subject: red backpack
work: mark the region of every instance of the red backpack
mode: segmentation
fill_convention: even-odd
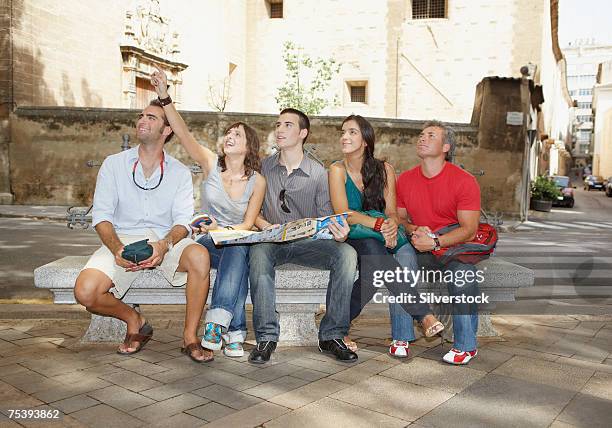
[[[440,263],[446,264],[454,260],[464,263],[475,264],[488,258],[494,252],[498,239],[498,235],[496,229],[488,223],[480,223],[475,236],[473,240],[450,247],[446,247],[436,251],[432,251]],[[444,227],[436,232],[439,236],[451,231],[459,227],[458,223]]]

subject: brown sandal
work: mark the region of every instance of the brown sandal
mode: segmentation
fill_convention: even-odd
[[[153,329],[151,325],[146,321],[140,329],[138,333],[132,334],[126,334],[126,336],[123,343],[129,347],[131,343],[135,342],[139,343],[138,347],[133,351],[125,352],[117,349],[117,353],[121,355],[131,355],[136,353],[140,351],[143,347],[152,337],[153,333]]]
[[[202,351],[204,350],[201,345],[200,342],[193,342],[184,347],[181,348],[181,353],[185,354],[186,355],[195,362],[197,363],[201,363],[210,362],[214,360],[214,355],[210,355],[210,357],[202,360],[198,359],[193,356],[193,351]]]
[[[429,338],[434,336],[440,333],[444,330],[444,326],[440,321],[436,321],[435,323],[424,331],[425,336]]]

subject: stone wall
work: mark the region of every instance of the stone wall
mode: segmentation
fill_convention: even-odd
[[[13,68],[14,102],[18,105],[80,106],[99,107],[104,106],[121,107],[121,72],[122,62],[118,47],[125,16],[123,1],[111,0],[95,4],[74,0],[57,1],[53,0],[12,0],[6,10],[11,17]]]
[[[10,156],[12,189],[17,204],[69,204],[82,205],[91,203],[97,170],[86,166],[87,160],[102,161],[105,156],[119,151],[123,134],[132,135],[131,144],[135,145],[134,126],[138,111],[118,109],[47,108],[23,108],[16,109],[11,118],[11,145]],[[513,215],[518,212],[516,190],[520,177],[522,149],[520,144],[484,145],[477,142],[478,129],[468,124],[454,124],[459,136],[455,161],[470,171],[485,170],[485,175],[477,179],[481,184],[483,206]],[[245,121],[256,129],[262,142],[262,156],[272,153],[274,115],[228,114],[201,112],[183,112],[184,118],[198,141],[212,149],[219,147],[224,128],[237,121]],[[400,172],[418,164],[414,145],[424,122],[403,120],[371,119],[377,135],[376,155],[386,159]],[[312,131],[307,144],[326,165],[342,157],[338,137],[342,117],[317,117],[312,120]],[[168,147],[168,152],[188,165],[192,162],[177,141],[173,140]],[[194,175],[194,183],[198,187],[200,179]]]
[[[466,121],[470,118],[475,87],[484,76],[520,77],[520,67],[530,62],[540,67],[542,52],[540,27],[551,24],[543,21],[543,9],[548,0],[513,1],[466,0],[448,1],[448,19],[413,20],[407,17],[402,23],[399,41],[399,71],[398,110],[401,117],[419,118],[436,117],[441,120]]]
[[[484,78],[477,86],[475,103],[471,123],[478,128],[479,151],[474,154],[474,162],[484,167],[486,179],[481,184],[484,206],[493,211],[507,211],[509,207],[517,207],[519,212],[526,216],[526,202],[529,198],[528,187],[528,159],[529,154],[526,130],[529,118],[530,94],[528,79],[495,78]],[[508,113],[515,116],[520,115],[517,121],[508,120]]]

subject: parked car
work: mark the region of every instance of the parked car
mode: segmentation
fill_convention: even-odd
[[[574,189],[571,185],[569,176],[551,176],[550,178],[560,190],[562,195],[557,197],[557,199],[553,201],[553,206],[566,206],[570,208],[574,207]]]
[[[607,197],[612,197],[612,177],[608,177],[604,186],[604,189]]]
[[[585,178],[584,183],[584,190],[590,191],[591,189],[600,190],[604,190],[604,181],[602,177],[600,176],[589,175]]]

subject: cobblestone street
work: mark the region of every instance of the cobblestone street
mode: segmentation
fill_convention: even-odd
[[[528,427],[609,426],[612,409],[612,315],[533,315],[493,316],[493,324],[504,337],[480,340],[479,356],[466,367],[448,366],[439,360],[450,345],[421,339],[411,345],[411,357],[403,361],[386,355],[389,329],[382,305],[382,317],[373,308],[353,327],[354,337],[360,347],[358,365],[347,366],[319,353],[316,348],[281,348],[273,355],[271,363],[260,367],[247,363],[246,358],[230,359],[217,352],[213,363],[199,365],[180,354],[181,336],[181,306],[158,312],[152,307],[143,307],[155,329],[153,340],[139,353],[129,358],[115,354],[116,344],[86,345],[77,342],[88,324],[87,313],[79,306],[62,307],[61,319],[52,319],[55,308],[51,305],[2,305],[9,310],[5,319],[23,312],[17,306],[47,312],[38,319],[6,320],[0,321],[0,426],[40,426],[42,421],[7,418],[11,409],[57,409],[59,419],[43,421],[45,426],[169,426],[271,427],[296,426],[372,427],[433,426],[517,426]]]

